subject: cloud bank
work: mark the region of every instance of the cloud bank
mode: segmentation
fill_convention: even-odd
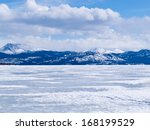
[[[0,36],[1,34],[0,42],[1,46],[7,42],[17,42],[30,45],[34,48],[39,48],[55,50],[69,50],[82,51],[91,49],[96,48],[117,48],[125,50],[129,50],[133,49],[135,50],[145,48],[150,48],[150,37],[150,17],[136,18],[138,17],[126,18],[122,18],[119,13],[110,9],[91,8],[83,7],[72,7],[66,4],[62,4],[58,6],[45,6],[37,4],[35,0],[27,0],[25,4],[21,7],[17,7],[14,9],[9,8],[6,4],[0,4]]]

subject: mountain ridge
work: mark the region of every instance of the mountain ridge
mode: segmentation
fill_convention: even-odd
[[[25,45],[18,43],[12,44],[14,43],[8,43],[5,45],[1,48],[0,47],[0,52],[8,54],[16,54],[25,52],[29,50],[29,47]]]
[[[40,50],[32,50],[21,48],[19,48],[23,46],[18,45],[18,46],[10,44],[6,44],[4,47],[0,49],[0,50],[4,50],[4,51],[0,51],[0,64],[4,64],[21,65],[127,65],[131,64],[132,65],[143,64],[150,65],[150,50],[146,49],[144,49],[137,51],[126,51],[118,50],[115,52],[111,51],[113,50],[108,50],[108,51],[103,49],[99,49],[99,51],[95,50],[93,52],[93,50],[82,52],[68,51],[64,51],[58,52],[60,51]],[[7,52],[6,50],[12,51],[10,52],[12,53],[5,53]],[[17,51],[15,50],[20,50],[19,49],[24,51]],[[6,45],[9,45],[8,49],[7,47]]]

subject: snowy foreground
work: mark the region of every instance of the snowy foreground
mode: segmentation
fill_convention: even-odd
[[[150,66],[146,66],[141,66],[0,66],[0,112],[24,112],[22,113],[31,112],[150,112]]]

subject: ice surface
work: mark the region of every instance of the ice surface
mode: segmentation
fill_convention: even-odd
[[[150,112],[150,66],[146,66],[142,65],[138,66],[92,66],[85,65],[87,66],[0,66],[0,112],[24,112],[22,113],[31,112],[107,112]]]

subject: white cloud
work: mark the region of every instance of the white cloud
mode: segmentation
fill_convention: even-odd
[[[0,4],[0,20],[2,21],[9,20],[12,16],[10,15],[12,15],[11,11],[7,5],[5,4]]]
[[[105,49],[109,48],[114,49],[119,48],[125,50],[138,50],[145,47],[149,46],[149,42],[148,44],[143,36],[144,40],[142,38],[136,39],[127,35],[122,35],[115,32],[111,33],[113,34],[106,35],[106,34],[99,36],[95,37],[93,36],[84,38],[72,39],[65,39],[61,40],[44,37],[35,36],[29,35],[25,36],[19,35],[12,35],[7,37],[7,40],[9,40],[9,42],[14,42],[21,43],[25,44],[32,45],[33,48],[50,49],[50,50],[63,51],[67,50],[76,51],[83,51],[92,49],[97,48],[105,48]],[[149,36],[145,37],[148,38],[148,37]]]
[[[114,11],[110,9],[90,8],[84,7],[72,7],[68,5],[50,6],[50,7],[37,4],[35,0],[27,0],[26,4],[22,8],[10,9],[6,4],[0,4],[0,33],[1,37],[0,41],[2,45],[6,42],[18,42],[22,43],[29,44],[36,48],[42,48],[56,50],[87,50],[95,48],[115,48],[126,49],[130,50],[133,49],[150,48],[149,40],[150,32],[150,17],[138,18],[135,17],[126,19],[122,18],[119,13]]]
[[[26,6],[28,10],[24,11],[26,12],[21,12],[15,16],[19,16],[14,19],[14,21],[23,23],[28,24],[44,26],[53,28],[66,29],[77,29],[82,30],[80,29],[85,29],[91,26],[95,26],[99,25],[104,24],[107,22],[111,22],[115,20],[120,18],[119,15],[119,13],[115,12],[110,9],[106,9],[92,8],[91,9],[84,7],[76,8],[78,7],[71,7],[68,5],[62,5],[55,7],[48,7],[39,5],[34,1],[36,0],[27,0]]]
[[[44,6],[38,5],[35,0],[27,0],[26,5],[27,8],[32,11],[48,11],[48,7]]]
[[[92,29],[96,26],[98,26],[103,25],[107,23],[111,23],[116,20],[120,19],[120,16],[118,12],[114,12],[114,11],[110,9],[106,9],[92,8],[91,9],[84,7],[76,8],[78,7],[72,7],[68,5],[61,5],[54,7],[50,7],[38,5],[35,0],[27,0],[27,1],[23,9],[14,9],[16,10],[9,9],[7,5],[4,5],[0,6],[0,9],[3,10],[1,13],[2,16],[3,14],[6,18],[7,17],[8,22],[12,23],[25,24],[30,26],[31,25],[35,26],[36,25],[43,26],[43,27],[59,29],[66,30],[87,30]],[[0,20],[1,22],[1,18]]]

